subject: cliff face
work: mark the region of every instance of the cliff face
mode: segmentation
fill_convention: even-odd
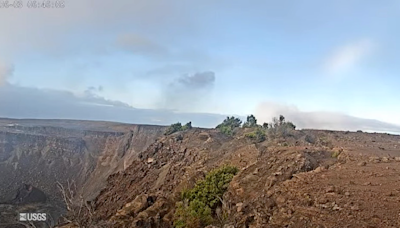
[[[158,138],[163,134],[165,128],[158,126],[131,126],[128,132],[121,136],[116,138],[109,138],[105,144],[104,148],[96,159],[95,166],[88,179],[81,190],[81,195],[88,200],[95,198],[105,185],[108,177],[112,174],[124,170],[131,165],[133,161],[138,159],[138,154],[144,150]]]
[[[280,181],[286,180],[294,174],[314,169],[318,164],[329,160],[330,152],[317,152],[300,147],[296,150],[267,148],[268,144],[255,144],[250,140],[243,137],[235,138],[225,136],[215,130],[206,130],[194,129],[187,132],[177,133],[160,139],[141,153],[131,166],[122,172],[109,176],[107,186],[94,201],[95,211],[94,221],[107,220],[109,227],[172,227],[174,209],[182,190],[194,185],[197,180],[204,178],[205,174],[212,169],[227,163],[238,167],[241,171],[229,187],[232,191],[231,195],[223,200],[232,203],[240,199],[258,199],[252,204],[267,204],[269,200],[261,189],[271,180],[269,178],[277,172],[281,172]],[[321,156],[319,160],[314,159],[314,156]],[[243,182],[240,186],[234,182]],[[245,215],[243,219],[247,219],[250,215]],[[257,169],[257,175],[252,172]],[[289,167],[283,171],[283,167]],[[246,187],[248,191],[242,191]],[[279,152],[279,156],[274,154]]]
[[[82,195],[88,199],[94,197],[104,185],[107,177],[114,172],[122,170],[132,162],[136,155],[153,142],[158,137],[162,135],[164,127],[154,126],[143,126],[101,122],[53,120],[48,121],[34,120],[23,120],[1,119],[0,127],[0,202],[6,202],[15,197],[16,190],[24,183],[31,184],[46,193],[50,200],[61,201],[57,181],[64,185],[68,182],[75,182]]]
[[[123,171],[109,176],[107,185],[93,201],[94,214],[86,220],[107,227],[173,227],[174,215],[183,190],[193,187],[196,181],[203,179],[207,172],[226,163],[240,168],[239,173],[234,177],[222,198],[221,203],[213,212],[214,219],[211,227],[259,228],[264,227],[343,227],[343,223],[351,227],[367,226],[371,223],[373,227],[400,227],[400,222],[392,218],[398,214],[400,194],[398,182],[398,165],[400,161],[400,136],[346,132],[322,131],[308,130],[291,132],[290,136],[280,137],[270,136],[265,142],[257,143],[244,136],[245,128],[233,137],[227,137],[215,130],[194,129],[176,133],[159,139],[138,155],[138,159]],[[205,227],[205,224],[195,223],[187,227]]]

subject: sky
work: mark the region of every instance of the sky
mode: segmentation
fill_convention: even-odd
[[[400,1],[344,0],[327,1],[307,0],[301,1],[177,0],[121,0],[117,1],[65,0],[65,8],[41,9],[28,8],[26,0],[22,9],[0,9],[0,116],[20,118],[61,118],[107,120],[137,123],[168,124],[172,121],[182,121],[193,120],[193,125],[211,127],[228,115],[246,116],[254,113],[260,121],[269,121],[274,116],[283,114],[297,121],[302,128],[326,128],[342,130],[353,130],[400,131],[400,110],[398,89],[400,85]]]

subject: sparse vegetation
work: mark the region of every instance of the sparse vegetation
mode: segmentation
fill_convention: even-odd
[[[209,224],[213,223],[216,208],[222,204],[222,198],[224,193],[227,189],[232,179],[237,173],[239,169],[233,166],[226,165],[211,171],[206,176],[204,180],[199,180],[193,188],[182,192],[182,199],[176,206],[174,226],[178,228],[197,227],[203,227]]]
[[[279,118],[273,118],[273,122],[268,125],[270,126],[269,131],[270,135],[275,136],[285,137],[291,135],[292,131],[293,131],[297,128],[296,127],[292,122],[286,121],[285,117],[282,115],[280,115]]]
[[[284,116],[280,114],[279,118],[273,118],[272,123],[263,123],[263,125],[258,125],[256,117],[253,115],[248,115],[246,122],[241,126],[244,128],[256,128],[255,131],[245,134],[245,137],[255,139],[259,142],[263,142],[266,138],[266,133],[273,137],[285,137],[291,135],[296,128],[296,126],[291,122],[286,120]],[[230,135],[230,136],[234,135],[236,129],[240,127],[242,123],[241,119],[233,117],[228,117],[222,122],[224,123],[219,124],[216,128],[226,135]]]
[[[79,196],[79,200],[75,200],[78,196],[76,195],[77,191],[77,187],[74,181],[67,181],[66,186],[57,181],[57,185],[61,193],[64,202],[66,206],[67,212],[66,216],[63,216],[63,219],[69,223],[74,225],[78,227],[92,227],[94,223],[93,218],[93,210],[91,206],[88,202],[83,199],[82,195]]]
[[[236,118],[232,116],[233,117],[228,117],[222,122],[224,123],[219,124],[216,128],[220,130],[220,132],[221,132],[226,135],[233,135],[235,129],[240,127],[242,123],[242,121],[238,118]]]
[[[164,135],[170,135],[176,132],[187,130],[192,128],[191,122],[189,122],[182,126],[183,125],[179,122],[174,124],[173,124],[168,127],[165,132]]]
[[[265,130],[259,127],[257,127],[255,131],[248,133],[245,134],[245,137],[249,138],[256,141],[257,142],[262,142],[266,140],[266,134]]]

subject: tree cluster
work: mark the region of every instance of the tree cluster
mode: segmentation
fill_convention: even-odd
[[[221,132],[227,135],[233,135],[236,129],[241,128],[239,127],[254,129],[254,132],[246,133],[245,136],[258,142],[263,142],[266,138],[266,134],[268,133],[273,136],[285,136],[290,135],[292,131],[296,129],[296,127],[291,121],[286,121],[285,116],[281,115],[277,118],[278,117],[273,118],[272,123],[265,123],[265,122],[261,125],[258,124],[255,115],[249,115],[244,123],[238,118],[233,117],[228,117],[220,124],[216,127]]]
[[[189,122],[184,125],[183,125],[179,122],[174,124],[173,124],[168,127],[165,132],[164,135],[170,135],[176,132],[183,131],[187,130],[192,128],[192,126],[191,122]]]
[[[238,118],[233,117],[235,116],[230,117],[228,116],[223,122],[216,127],[216,129],[218,129],[223,133],[227,135],[233,135],[235,129],[240,127],[242,123],[242,121]]]

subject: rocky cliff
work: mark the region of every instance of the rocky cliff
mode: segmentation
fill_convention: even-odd
[[[259,143],[246,137],[246,130],[239,132],[233,137],[226,136],[215,130],[193,129],[188,131],[176,133],[159,139],[138,155],[138,159],[122,172],[109,176],[107,185],[93,201],[94,213],[85,219],[100,227],[173,227],[178,202],[182,200],[182,193],[191,188],[212,170],[225,164],[236,166],[240,170],[230,183],[218,207],[212,211],[213,219],[209,228],[306,227],[341,227],[345,224],[351,227],[377,227],[399,227],[400,223],[392,217],[398,214],[400,194],[398,182],[398,166],[400,159],[400,136],[354,132],[316,131],[295,131],[284,137],[269,137],[266,141]],[[192,220],[189,214],[187,218],[192,224],[178,227],[205,227],[205,225]]]
[[[51,202],[61,205],[62,201],[57,182],[65,186],[69,182],[74,182],[81,195],[88,200],[96,196],[104,186],[108,175],[123,170],[130,165],[140,152],[162,135],[164,131],[164,127],[157,126],[133,125],[115,123],[84,121],[52,120],[47,121],[37,120],[26,120],[0,119],[0,202],[7,203],[15,197],[17,189],[24,183],[31,184],[45,193]]]

